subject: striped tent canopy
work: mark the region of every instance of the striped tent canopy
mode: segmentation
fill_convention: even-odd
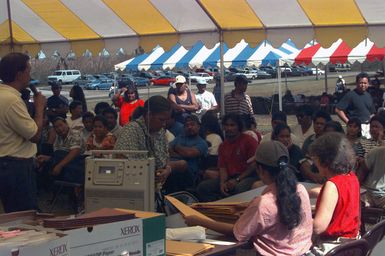
[[[383,61],[385,56],[385,48],[378,48],[373,42],[368,39],[361,42],[354,48],[349,47],[343,40],[339,39],[328,48],[324,48],[318,43],[311,45],[296,53],[292,54],[286,58],[282,58],[281,61],[291,64],[295,64],[302,65],[300,64],[308,65],[312,64],[316,66],[320,64],[324,65],[330,63],[335,64],[340,63],[342,64],[348,62],[352,64],[357,61],[357,62],[361,63],[367,60],[371,62],[376,60]]]
[[[87,50],[95,55],[105,49],[112,54],[122,47],[126,53],[131,54],[140,47],[147,52],[159,45],[168,50],[178,43],[189,50],[199,40],[211,49],[217,42],[224,41],[231,48],[243,38],[252,48],[267,39],[276,48],[289,38],[293,39],[297,46],[301,47],[314,38],[324,47],[328,47],[340,37],[347,45],[354,46],[367,37],[381,47],[385,45],[385,0],[379,0],[229,0],[0,0],[0,56],[12,50],[23,51],[35,56],[41,49],[49,57],[57,50],[63,57],[72,52],[80,57]]]
[[[143,54],[121,63],[115,65],[115,70],[137,70],[185,68],[216,67],[220,66],[219,42],[213,48],[209,49],[199,40],[189,51],[179,44],[175,45],[170,51],[166,51],[162,48],[158,46],[149,54]],[[277,61],[299,51],[291,40],[289,40],[276,49],[267,41],[260,43],[257,47],[253,48],[242,39],[241,42],[237,43],[234,47],[230,49],[225,45],[223,58],[225,67],[237,67],[267,65],[276,65]]]

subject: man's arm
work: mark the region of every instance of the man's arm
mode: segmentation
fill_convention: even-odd
[[[60,174],[62,169],[66,166],[73,160],[78,156],[79,156],[81,151],[80,148],[73,148],[75,149],[71,149],[65,157],[57,164],[55,166],[52,171],[52,175],[56,175],[55,176]]]
[[[201,156],[201,153],[199,149],[195,147],[188,147],[180,145],[174,145],[173,150],[180,156],[188,158],[195,158]]]
[[[29,140],[34,143],[38,143],[40,141],[41,135],[42,130],[43,126],[44,112],[47,100],[46,100],[45,96],[42,95],[41,92],[38,92],[34,97],[35,115],[34,120],[38,128],[36,134]]]
[[[347,124],[349,120],[344,111],[340,109],[337,106],[335,109],[335,112],[342,121]]]

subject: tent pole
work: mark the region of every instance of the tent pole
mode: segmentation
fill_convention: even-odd
[[[328,90],[328,78],[329,66],[327,63],[325,66],[325,91],[327,94]]]
[[[279,109],[281,112],[283,108],[282,107],[282,90],[281,77],[281,73],[280,62],[278,59],[277,64],[277,73],[278,87],[279,103]]]
[[[224,43],[223,32],[224,31],[220,30],[220,87],[221,95],[220,93],[221,99],[220,97],[221,114],[222,118],[225,114],[224,97],[225,90],[224,87],[224,57],[223,59],[224,53]]]
[[[11,52],[14,52],[14,42],[12,26],[11,7],[10,9],[10,0],[7,0],[7,7],[8,17],[8,21],[10,37],[10,46]]]

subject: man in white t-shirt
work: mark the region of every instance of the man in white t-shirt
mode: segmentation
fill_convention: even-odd
[[[197,85],[198,91],[196,94],[196,99],[198,104],[200,108],[196,112],[196,113],[200,119],[207,111],[215,111],[218,109],[218,105],[214,96],[213,93],[210,92],[206,90],[206,86],[207,84],[206,80],[202,79],[197,79]]]

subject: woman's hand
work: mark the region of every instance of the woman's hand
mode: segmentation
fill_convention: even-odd
[[[188,226],[196,226],[200,225],[203,221],[203,219],[195,215],[190,215],[188,216],[184,216],[185,222]]]

